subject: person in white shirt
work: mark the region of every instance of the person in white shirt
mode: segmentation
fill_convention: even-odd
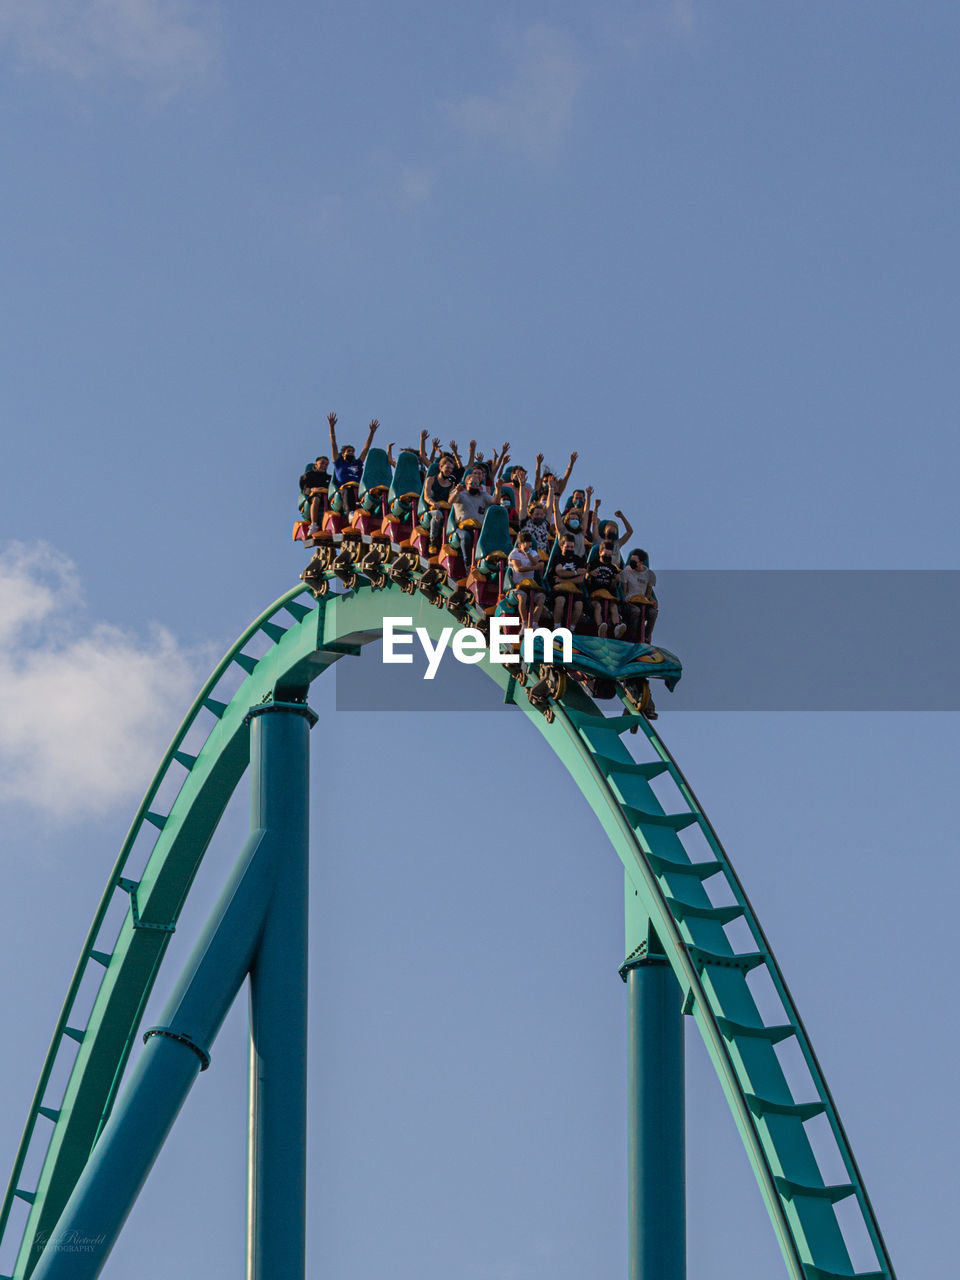
[[[532,534],[526,530],[519,533],[515,547],[508,556],[508,562],[512,577],[512,582],[517,598],[521,630],[536,626],[545,598],[545,594],[540,577],[541,561],[534,547]]]

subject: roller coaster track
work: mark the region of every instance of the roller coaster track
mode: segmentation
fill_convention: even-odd
[[[673,758],[650,724],[631,710],[608,718],[571,680],[551,723],[522,697],[508,667],[483,661],[481,668],[532,721],[572,775],[624,864],[627,887],[648,919],[684,994],[684,1008],[699,1028],[741,1136],[792,1280],[895,1280],[894,1271],[836,1107],[773,952],[713,828]],[[0,1245],[11,1252],[21,1235],[13,1278],[27,1280],[39,1256],[33,1242],[49,1237],[109,1115],[163,956],[206,848],[249,760],[249,709],[265,700],[303,700],[310,682],[341,658],[380,636],[385,615],[409,615],[435,637],[452,618],[421,595],[405,595],[392,583],[376,591],[361,578],[355,590],[314,600],[302,586],[288,591],[248,627],[222,659],[194,701],[157,770],[124,841],[82,949],[33,1098],[0,1214]],[[833,1161],[846,1172],[841,1183],[826,1185],[806,1125],[825,1116]],[[835,1205],[847,1201],[846,1224],[872,1243],[876,1263],[855,1272]],[[794,1099],[778,1051],[782,1045],[799,1051],[806,1068],[808,1098]],[[91,972],[99,973],[99,987],[85,1026],[75,1025],[74,1010],[81,985]],[[124,874],[138,836],[155,831],[153,847],[137,882]],[[752,985],[765,974],[780,1011],[771,1022],[762,1018]],[[70,1053],[75,1053],[62,1099],[48,1099],[51,1079]],[[128,902],[117,938],[106,937],[107,917],[118,893]],[[628,732],[641,734],[650,759],[637,761],[622,741]],[[199,735],[206,721],[211,726],[196,756],[183,749],[189,735]],[[26,1160],[36,1166],[43,1150],[35,1186],[21,1186]],[[689,836],[697,828],[709,856],[696,861]],[[166,813],[153,807],[175,784],[178,794]],[[242,683],[232,697],[217,693],[242,671]],[[11,1213],[18,1198],[30,1207],[25,1215]],[[667,790],[670,812],[657,798]],[[245,650],[267,646],[257,657]],[[745,948],[730,939],[749,937]]]

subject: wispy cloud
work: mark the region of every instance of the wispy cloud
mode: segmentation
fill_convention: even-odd
[[[631,61],[663,50],[667,41],[672,45],[693,40],[697,32],[697,13],[694,0],[657,0],[657,3],[628,9],[612,9],[603,16],[598,29],[601,44],[610,52]]]
[[[692,32],[695,25],[695,13],[693,0],[669,0],[668,11],[669,20],[673,26],[684,32]]]
[[[575,101],[585,74],[585,65],[572,40],[562,32],[545,24],[535,24],[527,28],[511,42],[508,51],[512,64],[512,74],[502,86],[492,93],[467,95],[445,104],[445,109],[455,124],[468,135],[498,141],[533,156],[545,156],[555,150],[569,126]]]
[[[408,206],[420,205],[428,201],[433,192],[436,180],[436,171],[430,166],[406,164],[401,166],[399,175],[398,190],[400,202]]]
[[[134,798],[145,788],[170,737],[198,685],[199,656],[186,651],[169,631],[154,624],[141,636],[104,622],[86,621],[75,566],[50,546],[13,544],[0,555],[0,800],[29,804],[54,817],[102,812],[118,801]]]
[[[11,46],[21,63],[53,69],[79,81],[119,75],[167,95],[205,79],[217,65],[219,44],[216,27],[216,11],[211,4],[200,5],[191,0],[0,0],[0,42]]]

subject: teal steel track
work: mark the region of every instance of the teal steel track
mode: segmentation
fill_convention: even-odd
[[[684,1008],[700,1030],[740,1133],[792,1280],[896,1280],[857,1165],[816,1056],[765,935],[718,838],[674,760],[650,724],[632,711],[608,717],[571,681],[549,724],[517,687],[507,667],[483,661],[480,667],[529,718],[563,762],[600,821],[625,868],[629,913],[645,915],[684,992]],[[303,698],[309,683],[335,662],[381,635],[384,615],[406,615],[436,638],[452,617],[420,595],[404,595],[393,583],[376,591],[362,579],[356,590],[314,601],[302,586],[287,592],[249,626],[219,663],[181,724],[133,820],[90,928],[46,1057],[0,1212],[0,1243],[9,1248],[20,1237],[14,1280],[27,1280],[38,1258],[32,1242],[51,1233],[108,1116],[169,939],[209,841],[249,761],[249,709],[264,700]],[[74,1026],[73,1011],[81,984],[91,971],[100,974],[98,991],[85,1026]],[[790,1047],[806,1066],[805,1097],[793,1097],[780,1057]],[[124,875],[135,844],[147,829],[156,837],[138,882]],[[876,1258],[867,1271],[854,1270],[844,1232],[869,1240]],[[818,1139],[821,1156],[846,1172],[839,1185],[825,1184],[807,1125],[824,1124]],[[780,1009],[774,1022],[763,1021],[753,989],[764,977]],[[50,1079],[68,1054],[76,1053],[62,1099],[48,1099]],[[108,913],[118,893],[128,902],[117,938],[104,937]],[[636,733],[649,759],[636,760],[623,742],[627,730]],[[167,812],[155,810],[158,795],[172,791],[171,778],[179,789]],[[235,694],[216,696],[239,666],[243,679]],[[44,1151],[35,1186],[22,1186],[24,1165],[36,1165]],[[195,756],[183,748],[207,723],[210,727]],[[687,847],[698,828],[707,857]],[[30,1206],[25,1216],[11,1212],[18,1198]],[[245,652],[254,640],[267,649],[256,657]],[[835,1205],[846,1203],[843,1230]]]

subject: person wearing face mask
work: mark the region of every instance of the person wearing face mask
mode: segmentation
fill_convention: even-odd
[[[532,535],[534,549],[544,563],[549,553],[551,538],[551,526],[547,517],[545,505],[538,500],[534,500],[527,511],[521,506],[521,513],[520,532],[528,532]]]
[[[452,502],[455,524],[459,534],[460,552],[465,570],[469,571],[472,561],[472,549],[475,535],[482,524],[484,513],[490,505],[499,505],[501,484],[498,478],[493,496],[483,488],[484,474],[481,468],[475,467],[467,472],[465,485],[455,485],[449,497]]]
[[[626,626],[620,618],[617,598],[620,572],[614,562],[612,549],[601,543],[597,560],[587,567],[586,584],[598,637],[604,638],[608,637],[609,624],[613,625],[613,638],[620,639],[626,634]]]
[[[624,528],[622,538],[616,520],[608,520],[600,522],[599,533],[600,539],[604,545],[609,545],[612,549],[614,562],[622,565],[621,546],[623,542],[627,542],[633,536],[633,529],[629,522],[622,512],[618,510],[614,514],[623,522]]]
[[[649,568],[649,559],[645,550],[637,548],[630,551],[628,565],[621,573],[620,584],[626,601],[630,635],[642,643],[651,643],[651,637],[658,613],[658,604],[655,591],[656,573]]]
[[[344,514],[351,513],[356,504],[358,489],[363,470],[363,465],[373,441],[374,436],[380,424],[377,419],[371,420],[366,442],[358,458],[354,445],[345,445],[339,449],[335,433],[335,427],[338,420],[336,413],[331,412],[328,416],[332,454],[334,458],[334,483],[341,496]]]
[[[589,503],[593,492],[592,487],[586,490],[585,507],[571,506],[561,513],[559,507],[559,496],[556,488],[551,488],[551,512],[557,536],[568,534],[573,538],[575,554],[586,558],[588,540],[591,539],[593,521]]]

